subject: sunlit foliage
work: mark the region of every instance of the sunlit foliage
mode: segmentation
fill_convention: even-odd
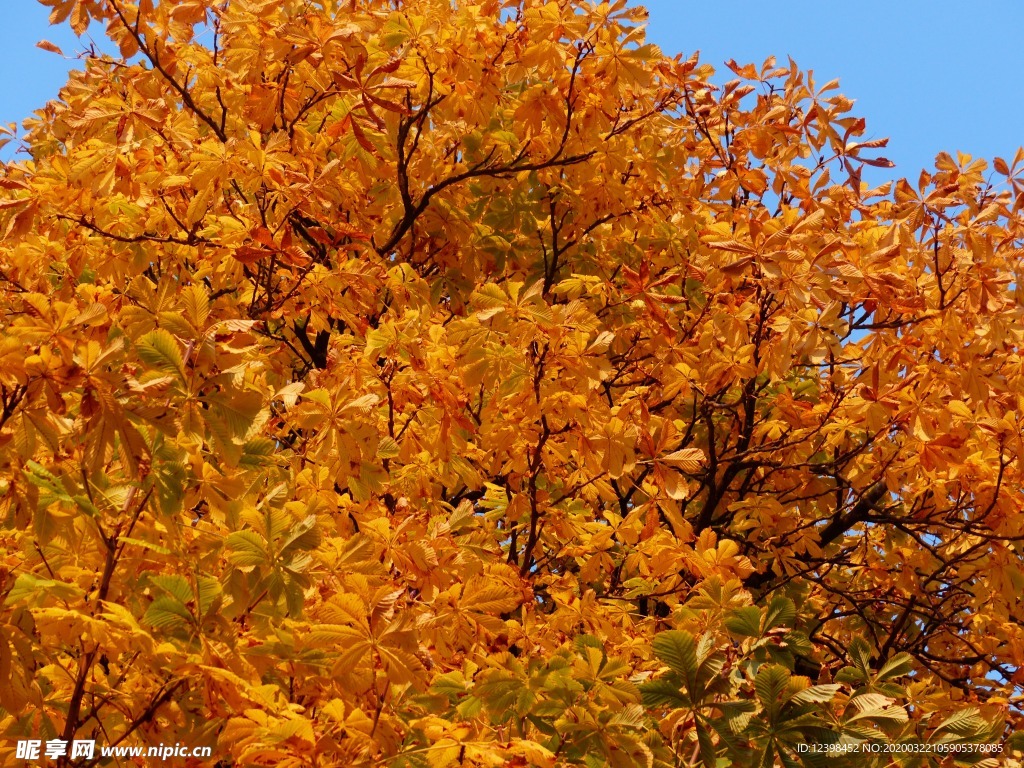
[[[820,84],[794,64],[735,65],[729,83],[696,58],[668,57],[644,40],[641,8],[581,0],[45,0],[54,21],[101,39],[59,95],[27,122],[23,151],[0,172],[0,727],[6,738],[96,738],[101,744],[209,743],[223,766],[442,766],[924,765],[948,759],[942,751],[821,756],[800,750],[807,743],[1000,743],[1017,721],[1024,659],[1022,469],[1022,162],[939,156],[935,170],[873,190],[860,181],[863,164],[890,167],[835,82]]]

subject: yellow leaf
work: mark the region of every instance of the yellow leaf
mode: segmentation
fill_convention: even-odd
[[[703,450],[695,448],[684,448],[663,456],[658,457],[657,461],[664,463],[688,473],[693,473],[698,472],[706,461],[706,455]]]

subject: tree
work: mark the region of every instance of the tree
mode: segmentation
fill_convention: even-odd
[[[1021,462],[1024,151],[1010,163],[939,155],[934,171],[869,190],[860,178],[863,165],[889,167],[847,98],[790,64],[729,65],[737,78],[719,87],[698,58],[667,57],[643,39],[643,10],[615,2],[515,0],[44,0],[56,23],[104,31],[114,55],[92,48],[59,96],[26,122],[25,153],[0,175],[0,512],[4,551],[0,629],[0,726],[10,738],[95,738],[102,744],[211,744],[220,763],[336,766],[814,764],[808,744],[901,743],[910,751],[826,755],[855,766],[979,761],[1017,725],[1023,672]]]

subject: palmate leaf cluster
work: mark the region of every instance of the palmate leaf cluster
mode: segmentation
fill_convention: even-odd
[[[1024,658],[1023,466],[1024,152],[1009,160],[940,155],[933,169],[871,190],[861,180],[863,165],[891,166],[835,82],[821,84],[794,63],[726,64],[728,82],[697,57],[667,56],[644,40],[644,10],[621,0],[43,0],[54,20],[96,40],[59,94],[4,139],[15,157],[0,172],[0,763],[15,765],[17,739],[96,739],[101,745],[210,745],[220,766],[719,766],[1015,764]]]
[[[669,630],[654,636],[654,653],[668,668],[667,674],[640,686],[644,702],[652,711],[669,713],[660,730],[677,726],[679,718],[691,727],[692,757],[707,766],[717,765],[721,752],[736,765],[923,765],[927,759],[955,755],[965,764],[980,764],[994,755],[956,750],[970,744],[998,742],[1000,733],[974,709],[965,709],[928,728],[912,720],[904,704],[909,692],[899,681],[915,667],[911,656],[899,653],[880,664],[873,663],[867,643],[858,638],[848,651],[853,665],[839,669],[834,682],[813,684],[807,677],[793,674],[794,660],[809,650],[808,638],[791,626],[797,616],[793,602],[785,598],[775,598],[765,609],[747,606],[725,613],[720,628],[697,635],[685,630]],[[718,608],[721,586],[714,582],[702,588],[692,603],[706,610]],[[683,751],[676,743],[674,753]]]

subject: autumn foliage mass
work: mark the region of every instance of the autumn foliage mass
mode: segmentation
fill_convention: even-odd
[[[908,745],[917,751],[830,754],[828,765],[1010,764],[1024,677],[1022,411],[1024,403],[1024,152],[1011,160],[939,155],[932,170],[870,190],[861,168],[891,165],[836,83],[820,83],[793,63],[712,67],[644,43],[644,11],[618,0],[44,0],[54,21],[97,39],[58,96],[28,119],[0,176],[0,764],[13,765],[16,739],[96,739],[100,744],[210,744],[219,766],[792,766],[824,762],[806,744]]]

